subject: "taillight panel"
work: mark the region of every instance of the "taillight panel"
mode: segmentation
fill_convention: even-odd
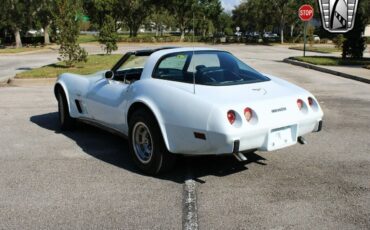
[[[299,99],[298,98],[297,103],[298,109],[301,110],[304,108],[304,104],[303,100]]]
[[[230,124],[232,125],[234,124],[236,120],[236,116],[235,111],[231,110],[227,112],[227,118]]]
[[[244,115],[245,119],[249,122],[252,120],[253,116],[253,110],[250,108],[245,108],[244,111]]]
[[[309,97],[308,100],[309,105],[312,107],[314,105],[314,101],[313,98]]]

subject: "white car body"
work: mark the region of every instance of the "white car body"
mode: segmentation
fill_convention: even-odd
[[[251,150],[271,151],[287,147],[297,143],[298,138],[309,133],[321,130],[323,114],[318,102],[312,94],[305,90],[284,80],[268,75],[271,80],[259,83],[224,86],[216,86],[199,85],[153,78],[152,74],[159,60],[166,55],[179,52],[200,51],[211,51],[215,49],[207,48],[172,48],[153,52],[146,61],[140,80],[130,84],[106,78],[104,71],[87,76],[66,73],[59,76],[55,86],[64,89],[68,103],[69,112],[71,117],[95,123],[116,131],[126,136],[129,134],[128,118],[133,109],[138,106],[145,106],[153,113],[161,130],[166,147],[172,154],[202,155],[229,154]],[[244,117],[244,110],[247,106],[253,110],[253,118],[248,122]],[[231,110],[235,111],[236,119],[232,126],[227,118],[227,113]],[[303,100],[302,110],[297,108],[297,99]],[[307,98],[313,98],[313,103],[311,107]]]

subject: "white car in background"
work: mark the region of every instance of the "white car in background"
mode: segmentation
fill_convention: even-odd
[[[67,73],[60,75],[55,85],[55,95],[58,101],[60,123],[62,130],[72,129],[76,119],[111,130],[128,137],[130,154],[139,168],[149,174],[156,174],[170,168],[174,163],[176,154],[191,155],[212,155],[227,154],[234,155],[240,160],[245,160],[243,152],[256,150],[271,151],[291,146],[298,142],[304,142],[303,135],[321,130],[323,114],[318,102],[311,93],[295,85],[275,77],[257,72],[228,52],[207,48],[164,48],[155,50],[145,50],[126,53],[111,70],[106,70],[87,76]]]
[[[313,39],[315,41],[313,42],[320,43],[321,40],[319,36],[317,35],[313,35]]]

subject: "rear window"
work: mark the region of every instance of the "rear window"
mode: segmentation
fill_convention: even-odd
[[[188,83],[192,83],[195,81],[196,84],[217,86],[224,85],[246,84],[266,81],[270,80],[229,53],[221,51],[197,51],[195,52],[186,52],[170,54],[161,59],[158,63],[153,75],[154,78],[166,80],[177,81]]]

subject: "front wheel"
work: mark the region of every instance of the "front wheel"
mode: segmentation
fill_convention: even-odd
[[[71,130],[74,128],[75,123],[75,119],[70,116],[67,100],[65,95],[63,91],[61,90],[59,90],[57,94],[58,104],[58,110],[60,127],[62,131],[66,131]]]
[[[164,143],[163,137],[160,129],[155,118],[146,110],[137,110],[132,116],[132,118],[129,122],[129,140],[130,154],[133,160],[137,166],[147,174],[154,175],[168,170],[172,168],[175,162],[175,157],[173,154],[169,153]]]

